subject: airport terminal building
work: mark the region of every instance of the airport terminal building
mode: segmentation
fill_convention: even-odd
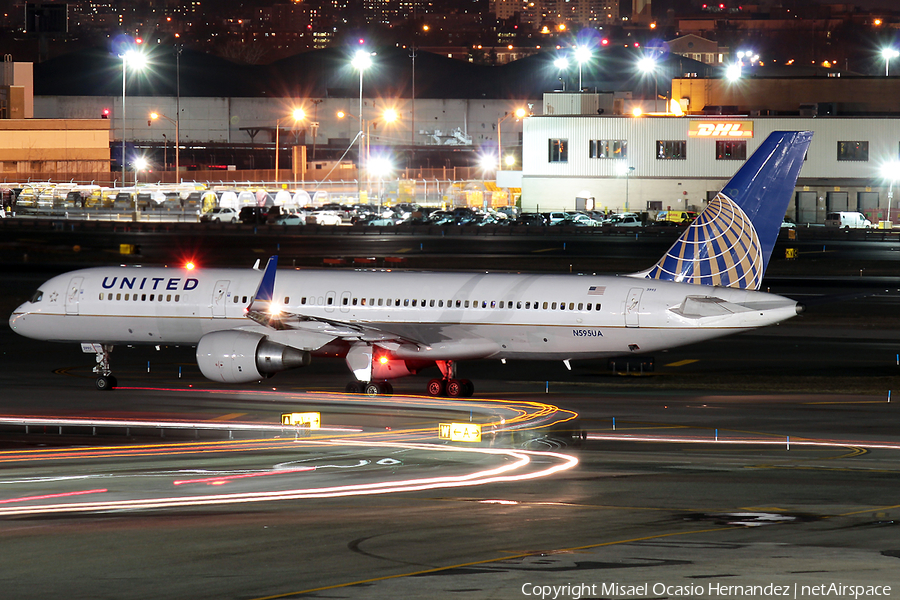
[[[560,115],[548,114],[525,119],[523,135],[522,209],[528,211],[589,209],[654,213],[659,210],[701,210],[772,130],[809,130],[815,133],[798,184],[795,201],[787,213],[799,223],[823,223],[827,211],[862,211],[873,223],[887,219],[891,181],[885,173],[885,165],[900,160],[900,118],[865,117],[641,116]],[[898,206],[893,202],[890,208],[896,222]]]

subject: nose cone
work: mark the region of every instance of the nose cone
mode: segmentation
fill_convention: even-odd
[[[26,337],[32,337],[29,331],[30,327],[28,326],[31,321],[27,318],[30,310],[30,303],[26,302],[15,309],[9,318],[9,327],[15,332]]]

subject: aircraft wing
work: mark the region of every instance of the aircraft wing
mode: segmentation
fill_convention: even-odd
[[[246,316],[255,322],[268,328],[280,331],[296,331],[352,341],[375,343],[388,347],[392,345],[411,345],[417,347],[428,347],[427,340],[391,332],[379,327],[361,322],[353,322],[337,319],[318,317],[286,311],[274,301],[274,289],[275,271],[277,267],[277,256],[273,256],[268,261],[256,293],[247,309]]]

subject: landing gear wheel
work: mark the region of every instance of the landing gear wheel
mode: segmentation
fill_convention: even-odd
[[[105,391],[111,390],[115,388],[117,383],[116,377],[111,376],[100,376],[96,381],[96,386],[98,390]]]
[[[376,396],[382,393],[382,387],[379,383],[375,382],[370,382],[365,385],[364,390],[365,395],[370,396]]]
[[[427,392],[430,396],[437,397],[444,395],[445,391],[445,384],[444,380],[440,379],[433,379],[428,382],[427,388]]]
[[[357,381],[352,381],[347,384],[345,388],[345,392],[351,394],[359,394],[362,390],[362,384]]]
[[[393,393],[393,389],[392,385],[388,382],[384,382],[380,385],[382,385],[382,393],[385,395],[392,395]]]
[[[465,397],[469,397],[473,396],[474,392],[474,385],[471,381],[467,379],[462,379],[461,383],[463,387],[463,392],[461,395]]]
[[[464,388],[463,381],[455,379],[450,379],[446,385],[446,392],[449,397],[455,398],[463,396]]]

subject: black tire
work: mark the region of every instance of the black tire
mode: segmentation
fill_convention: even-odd
[[[444,380],[440,379],[433,379],[428,382],[427,387],[427,392],[430,396],[437,397],[444,395],[446,390]]]
[[[467,379],[463,379],[461,382],[463,386],[463,397],[469,397],[473,396],[475,390],[474,385],[471,381]]]
[[[345,393],[355,394],[359,394],[362,390],[362,386],[361,382],[355,381],[348,383],[345,388]]]
[[[385,395],[392,395],[393,393],[393,389],[392,385],[388,382],[383,382],[381,385],[382,389],[382,393]]]
[[[96,381],[96,386],[98,390],[103,391],[108,391],[114,389],[116,381],[114,377],[110,376],[99,376]]]
[[[447,382],[446,387],[446,392],[448,397],[455,398],[463,396],[464,388],[463,382],[456,379],[452,379]]]
[[[368,396],[376,396],[382,394],[383,390],[381,385],[376,382],[370,382],[364,385],[364,394]]]

